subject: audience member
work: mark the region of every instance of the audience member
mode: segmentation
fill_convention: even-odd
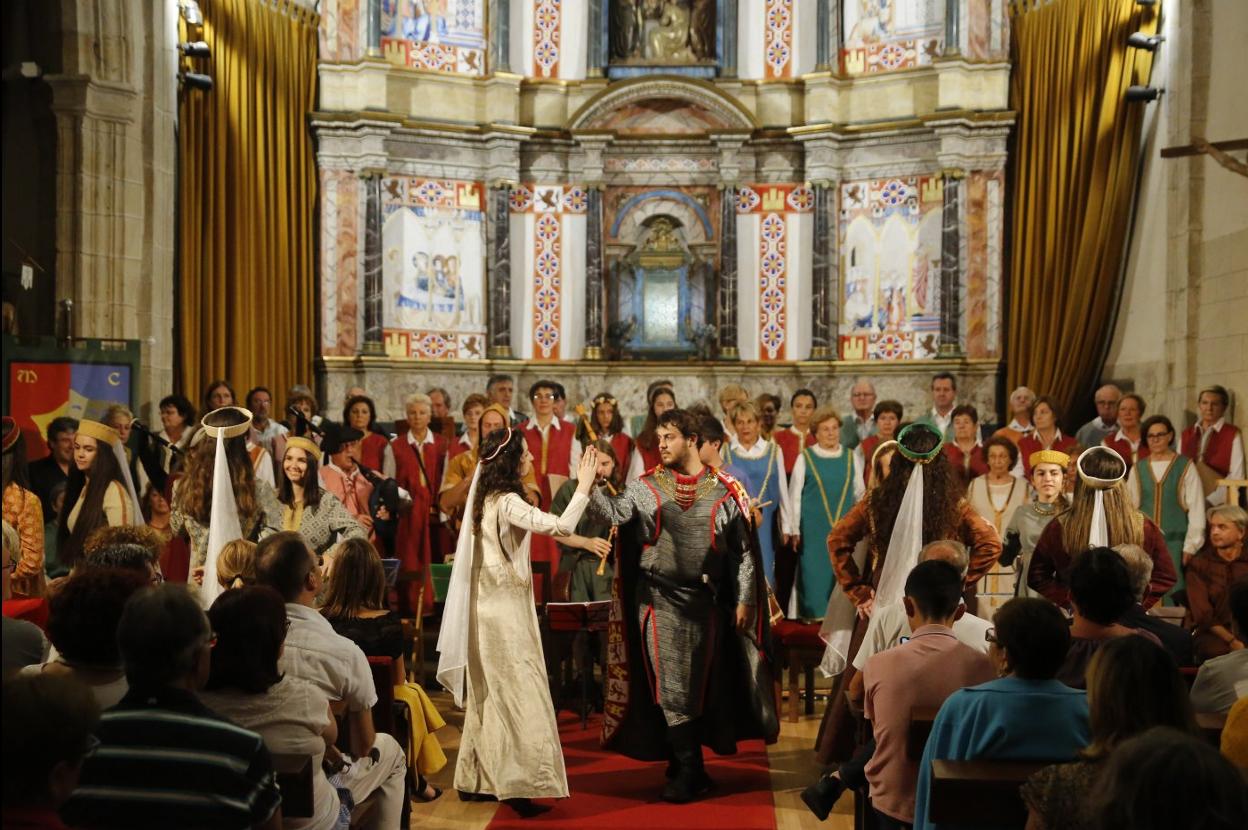
[[[406,434],[390,441],[396,464],[394,478],[398,487],[411,496],[411,506],[402,509],[399,519],[394,554],[401,561],[403,569],[420,573],[420,579],[411,581],[399,592],[400,610],[411,616],[430,614],[433,609],[433,588],[430,566],[434,559],[434,553],[445,550],[442,534],[443,529],[436,503],[442,480],[443,465],[447,450],[446,439],[430,430],[431,405],[428,396],[419,393],[408,396],[404,404],[408,427]],[[420,592],[423,583],[423,599]]]
[[[1196,727],[1185,684],[1172,659],[1163,651],[1136,637],[1124,637],[1106,644],[1096,653],[1088,667],[1087,697],[1091,742],[1073,762],[1045,767],[1030,777],[1022,789],[1022,797],[1030,812],[1027,830],[1096,830],[1098,823],[1090,801],[1109,756],[1119,744],[1154,727],[1161,726],[1171,727],[1190,735],[1195,733]]]
[[[1209,543],[1190,561],[1187,572],[1187,617],[1184,623],[1192,630],[1198,659],[1203,660],[1243,649],[1245,643],[1231,631],[1230,586],[1237,581],[1248,579],[1248,545],[1244,542],[1248,529],[1248,511],[1233,505],[1225,505],[1209,510]]]
[[[72,676],[87,686],[102,709],[107,709],[122,700],[129,690],[118,645],[119,622],[127,601],[149,583],[141,574],[131,569],[102,567],[86,569],[73,575],[54,592],[49,602],[48,637],[56,651],[46,662],[23,669],[23,673],[40,673]]]
[[[1102,445],[1111,448],[1126,461],[1128,468],[1149,455],[1149,449],[1143,438],[1141,422],[1146,410],[1146,405],[1142,396],[1132,393],[1122,397],[1118,403],[1117,429],[1103,439]]]
[[[1122,395],[1121,390],[1113,384],[1108,384],[1098,388],[1094,394],[1094,403],[1098,414],[1090,421],[1081,426],[1075,437],[1078,445],[1085,448],[1100,445],[1104,439],[1115,431],[1117,424],[1117,410],[1119,401]]]
[[[955,692],[940,707],[920,763],[917,781],[914,828],[934,828],[928,812],[931,795],[931,768],[934,759],[963,760],[990,759],[1071,759],[1089,743],[1088,708],[1085,692],[1068,687],[1055,678],[1069,648],[1070,636],[1066,620],[1056,607],[1042,599],[1013,598],[997,611],[993,629],[987,635],[992,646],[989,654],[1002,678]]]
[[[857,378],[850,390],[850,413],[846,416],[842,426],[841,444],[850,450],[858,447],[870,436],[877,432],[875,411],[877,395],[873,384],[866,379]]]
[[[1238,427],[1226,423],[1225,413],[1229,403],[1229,395],[1225,387],[1214,385],[1201,390],[1198,396],[1199,421],[1183,431],[1180,445],[1182,454],[1195,462],[1206,492],[1208,504],[1215,506],[1225,503],[1226,490],[1215,486],[1218,479],[1245,480],[1245,458],[1242,436]]]
[[[236,539],[225,544],[219,553],[216,568],[218,583],[223,590],[239,588],[254,585],[256,580],[255,567],[255,556],[256,544],[248,540]]]
[[[88,537],[84,546],[84,564],[95,567],[124,567],[141,573],[153,584],[164,581],[160,561],[163,542],[160,533],[145,525],[124,525],[100,527]]]
[[[953,410],[957,407],[956,398],[957,385],[955,376],[948,372],[940,372],[933,376],[930,385],[931,396],[933,405],[931,409],[916,419],[914,423],[924,423],[934,428],[947,441],[953,441]]]
[[[1071,600],[1073,615],[1070,647],[1065,661],[1057,674],[1057,679],[1075,688],[1086,688],[1086,669],[1094,653],[1108,640],[1133,634],[1148,638],[1156,645],[1161,644],[1153,634],[1124,626],[1120,621],[1136,603],[1130,572],[1122,557],[1106,547],[1095,547],[1078,555],[1069,573]]]
[[[46,432],[49,455],[31,464],[29,470],[32,491],[39,497],[43,513],[50,516],[55,512],[51,503],[52,489],[58,483],[67,485],[74,456],[74,440],[79,424],[78,419],[62,416],[53,419],[49,424]]]
[[[1239,830],[1248,825],[1248,788],[1237,770],[1205,741],[1175,729],[1159,726],[1123,742],[1112,753],[1092,798],[1090,811],[1098,817],[1097,830],[1171,830],[1182,827],[1191,830]]]
[[[873,473],[873,462],[876,451],[881,445],[895,441],[903,416],[903,407],[898,401],[886,400],[878,403],[874,409],[874,432],[863,439],[860,445],[864,462],[864,484],[870,487]]]
[[[215,641],[211,654],[211,668],[201,699],[208,708],[236,724],[260,734],[270,754],[294,754],[312,757],[313,812],[309,818],[284,818],[283,830],[334,830],[339,822],[340,798],[321,767],[327,748],[337,740],[337,724],[325,692],[305,680],[280,672],[278,665],[288,627],[285,605],[276,591],[266,587],[247,587],[221,593],[207,613]]]
[[[1032,454],[1044,450],[1054,450],[1069,454],[1076,454],[1078,446],[1076,439],[1063,435],[1058,425],[1063,413],[1056,399],[1048,396],[1041,396],[1035,400],[1032,410],[1034,429],[1026,436],[1019,440],[1018,447],[1023,469],[1014,471],[1026,478],[1030,477],[1030,458]]]
[[[804,448],[815,443],[814,426],[810,420],[817,408],[817,399],[812,391],[803,388],[796,391],[791,398],[790,407],[793,418],[792,424],[777,430],[771,436],[783,452],[786,474],[791,476],[795,464]],[[830,407],[825,410],[832,411]]]
[[[1231,707],[1225,718],[1220,744],[1221,754],[1237,767],[1246,780],[1248,780],[1248,694],[1239,698]]]
[[[199,602],[185,586],[166,584],[136,593],[127,604],[116,633],[130,690],[119,704],[102,715],[97,732],[101,748],[82,765],[79,783],[61,812],[68,825],[98,828],[165,828],[185,826],[192,815],[197,826],[217,828],[263,828],[271,830],[281,827],[281,797],[268,751],[259,735],[228,722],[205,707],[196,695],[209,677],[214,636]]]
[[[78,784],[83,762],[99,745],[93,733],[100,716],[99,706],[86,688],[73,678],[49,675],[7,678],[7,673],[3,688],[2,742],[5,771],[3,777],[3,805],[0,822],[6,830],[62,830],[66,827],[57,812]]]
[[[1152,562],[1147,553],[1139,545],[1123,544],[1112,549],[1122,558],[1127,567],[1135,600],[1134,605],[1117,621],[1122,625],[1130,628],[1149,632],[1157,638],[1179,666],[1188,667],[1195,664],[1192,636],[1190,632],[1181,626],[1172,624],[1146,611],[1141,602],[1146,594],[1152,570]]]
[[[380,828],[398,827],[404,795],[405,760],[402,748],[392,736],[376,732],[371,712],[378,699],[367,659],[358,645],[336,633],[327,619],[315,610],[315,601],[322,588],[322,579],[315,555],[297,533],[281,532],[262,540],[256,551],[257,583],[274,589],[284,598],[289,626],[279,668],[283,673],[312,683],[331,700],[345,702],[352,760],[341,776],[357,802],[376,790],[382,791],[373,826]]]
[[[45,521],[40,499],[32,490],[27,467],[25,441],[15,420],[6,416],[3,420],[2,489],[3,497],[3,519],[18,534],[20,557],[11,576],[11,591],[15,597],[42,597],[46,590],[44,558],[44,539]]]
[[[964,490],[971,480],[988,472],[983,447],[979,439],[979,426],[977,409],[969,405],[962,405],[955,408],[952,414],[952,438],[944,443],[943,449],[959,479]]]
[[[984,444],[984,452],[986,472],[972,479],[967,489],[967,500],[981,517],[991,524],[1003,539],[1017,510],[1025,505],[1027,497],[1027,483],[1012,472],[1017,467],[1018,448],[1006,438],[995,435]]]
[[[9,615],[10,587],[10,576],[20,556],[17,532],[5,521],[3,525],[3,599],[5,603],[5,613],[2,618],[3,626],[2,656],[3,660],[3,677],[7,677],[14,672],[26,666],[43,662],[47,658],[48,645],[39,626],[29,620],[17,618]]]
[[[1223,714],[1228,712],[1237,699],[1248,697],[1248,650],[1242,646],[1248,631],[1248,579],[1241,578],[1231,584],[1227,592],[1226,604],[1230,613],[1230,627],[1232,636],[1239,645],[1222,655],[1209,659],[1201,665],[1191,691],[1191,700],[1197,711]]]

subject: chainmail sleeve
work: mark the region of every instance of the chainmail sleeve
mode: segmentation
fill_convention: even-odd
[[[753,532],[747,520],[741,513],[735,499],[730,498],[723,500],[715,517],[716,535],[722,554],[728,557],[736,574],[737,604],[752,606],[756,604],[755,590],[756,570],[755,558],[751,549],[750,534]]]

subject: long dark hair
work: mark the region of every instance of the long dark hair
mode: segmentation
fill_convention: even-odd
[[[660,395],[666,394],[672,398],[673,404],[677,402],[674,391],[669,387],[661,386],[655,388],[650,394],[648,404],[648,414],[641,430],[635,442],[637,446],[648,451],[656,449],[658,445],[657,433],[658,417],[655,413],[655,403]]]
[[[174,495],[173,508],[204,525],[210,520],[213,477],[217,439],[205,434],[190,452],[185,473]],[[226,439],[226,456],[242,529],[248,534],[261,511],[256,494],[256,480],[254,468],[246,448],[246,434]],[[210,426],[219,427],[235,426],[243,422],[242,414],[233,408],[205,415],[205,420]]]
[[[611,405],[612,415],[607,430],[611,436],[621,433],[623,429],[623,422],[619,407],[618,402],[610,393],[602,392],[592,400],[587,419],[595,432],[600,439],[607,438],[597,419],[597,407],[604,402]],[[586,419],[582,418],[577,421],[576,437],[583,447],[591,443],[585,424]]]
[[[387,588],[384,570],[379,553],[367,539],[351,538],[343,541],[338,546],[321,613],[329,619],[358,617],[360,610],[385,610]]]
[[[64,505],[59,518],[58,537],[58,558],[63,566],[73,568],[82,557],[86,539],[95,529],[108,524],[103,505],[106,493],[114,482],[124,485],[123,470],[111,445],[97,439],[97,451],[88,475],[78,469],[76,463],[71,463]],[[68,527],[69,514],[85,488],[82,505],[72,531]]]
[[[293,448],[303,450],[305,454],[307,467],[303,483],[303,502],[305,506],[315,509],[319,507],[322,491],[319,476],[319,464],[315,456],[301,447],[292,447],[287,445],[286,452]],[[278,498],[281,503],[289,507],[294,507],[294,496],[293,485],[285,472],[284,457],[279,463],[281,479],[278,489]]]
[[[208,610],[207,615],[217,639],[212,651],[210,673],[206,686],[208,690],[232,688],[250,694],[262,694],[283,678],[278,666],[279,655],[287,633],[287,617],[284,599],[277,591],[263,585],[224,591]]]
[[[942,451],[925,465],[923,483],[923,542],[944,539],[958,524],[958,509],[962,491],[946,455]],[[911,474],[917,464],[898,451],[891,460],[889,475],[868,494],[868,508],[875,519],[874,534],[884,547],[891,536]],[[910,451],[926,455],[937,446],[941,439],[933,430],[916,429],[906,434],[904,445]]]
[[[523,498],[524,492],[520,471],[525,445],[525,440],[520,430],[508,428],[494,431],[481,440],[479,455],[481,466],[473,507],[473,532],[480,533],[485,500],[491,495],[503,493],[515,493]]]

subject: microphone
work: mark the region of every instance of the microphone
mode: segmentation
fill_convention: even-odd
[[[131,428],[137,430],[144,435],[152,439],[160,445],[177,455],[183,454],[184,450],[148,428],[140,420],[136,419],[131,421]]]
[[[287,407],[287,412],[294,417],[306,432],[310,432],[324,436],[323,430],[308,419],[301,410],[292,404]]]

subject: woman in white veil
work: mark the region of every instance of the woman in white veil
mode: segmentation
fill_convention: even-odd
[[[462,800],[499,799],[525,818],[550,808],[533,802],[532,798],[567,797],[569,792],[534,603],[530,562],[530,534],[571,536],[588,502],[588,492],[595,482],[597,452],[590,448],[581,456],[577,490],[561,517],[545,513],[524,501],[522,478],[532,461],[521,431],[508,427],[483,438],[457,547],[438,644],[439,658],[437,677],[466,711],[454,782]]]

